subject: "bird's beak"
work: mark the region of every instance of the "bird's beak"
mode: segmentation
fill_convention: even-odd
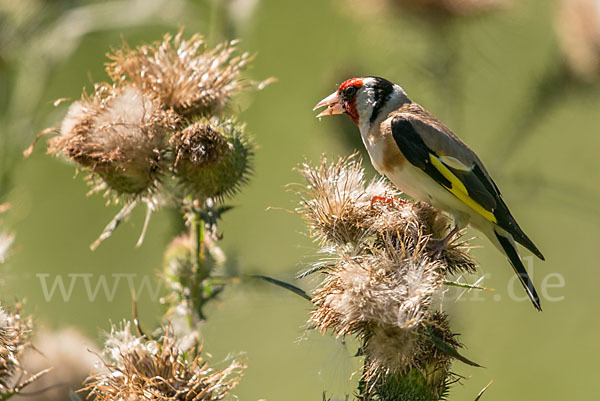
[[[338,114],[342,114],[346,111],[340,101],[340,99],[336,91],[330,95],[319,102],[313,109],[313,111],[317,109],[322,107],[327,106],[327,108],[316,116],[318,118],[325,116]]]

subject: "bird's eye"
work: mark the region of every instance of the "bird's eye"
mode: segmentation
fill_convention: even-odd
[[[345,91],[345,95],[348,97],[352,97],[356,94],[357,90],[357,87],[353,86],[349,86]]]

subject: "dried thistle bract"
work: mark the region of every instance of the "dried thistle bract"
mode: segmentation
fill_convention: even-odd
[[[17,370],[20,364],[19,359],[28,342],[32,324],[31,319],[22,316],[17,305],[16,311],[11,313],[6,311],[0,307],[0,398],[4,392],[11,391],[14,380],[13,376]]]
[[[322,252],[329,256],[322,262],[325,279],[312,294],[315,307],[308,325],[324,331],[331,331],[339,336],[354,335],[362,341],[365,358],[364,381],[379,387],[388,379],[396,383],[415,368],[432,393],[443,392],[448,375],[450,356],[439,351],[432,340],[432,335],[452,349],[460,345],[454,340],[445,317],[432,307],[433,296],[442,288],[448,275],[457,271],[474,272],[475,264],[468,254],[465,246],[455,241],[445,245],[441,252],[434,251],[438,241],[446,236],[450,227],[450,220],[429,205],[401,200],[399,194],[381,178],[366,184],[361,164],[354,156],[331,163],[324,158],[318,168],[305,164],[299,169],[307,182],[301,193],[303,198],[299,210],[310,226],[312,236],[322,245]],[[374,201],[374,197],[394,198],[384,202]]]
[[[238,383],[244,366],[238,362],[233,362],[222,370],[210,368],[200,355],[201,349],[181,349],[181,344],[176,341],[168,327],[163,328],[164,334],[161,340],[157,341],[133,335],[130,330],[129,324],[125,324],[119,329],[114,328],[106,343],[105,352],[110,360],[105,365],[106,370],[90,377],[86,389],[90,391],[92,397],[100,401],[108,401],[123,400],[127,401],[142,400],[214,401],[223,399]]]
[[[313,237],[323,246],[324,250],[333,249],[334,253],[359,254],[369,247],[374,246],[382,249],[389,245],[397,247],[409,242],[414,250],[418,244],[424,245],[421,254],[428,257],[438,240],[445,237],[448,233],[451,223],[448,217],[426,203],[405,201],[400,198],[400,192],[390,185],[382,178],[375,179],[367,184],[360,160],[354,155],[348,158],[341,158],[332,164],[324,157],[317,168],[305,163],[298,169],[308,183],[299,194],[303,197],[298,211],[307,221]],[[447,244],[438,257],[443,260],[448,273],[454,273],[458,271],[474,271],[476,266],[460,242],[454,241]],[[373,202],[378,196],[395,200],[392,202]]]
[[[246,86],[240,77],[241,73],[252,59],[248,53],[237,54],[236,41],[221,44],[213,49],[208,49],[202,36],[194,35],[187,40],[183,39],[183,34],[181,30],[174,38],[167,33],[161,42],[157,42],[151,45],[145,45],[132,49],[125,45],[107,56],[112,60],[105,68],[113,81],[121,84],[129,82],[144,92],[157,96],[165,108],[172,108],[184,116],[213,114],[222,110],[232,95]]]
[[[101,242],[110,237],[121,222],[128,218],[138,203],[145,203],[147,207],[146,219],[137,245],[142,243],[151,214],[163,205],[184,206],[189,201],[200,209],[235,193],[248,180],[254,147],[244,132],[244,126],[223,114],[225,107],[236,92],[250,88],[262,89],[273,80],[255,82],[242,79],[242,73],[252,59],[247,53],[238,54],[236,40],[209,49],[200,34],[185,40],[181,29],[175,36],[166,33],[162,41],[132,49],[126,44],[111,53],[106,68],[112,83],[96,84],[91,95],[84,94],[81,100],[73,103],[61,125],[59,135],[49,140],[48,152],[63,156],[89,172],[88,180],[94,192],[104,191],[109,196],[109,203],[123,201],[123,207],[108,224],[91,248],[95,249]],[[41,132],[31,146],[24,153],[29,156],[38,138],[57,129],[51,127]],[[211,212],[204,212],[205,216],[216,216]]]

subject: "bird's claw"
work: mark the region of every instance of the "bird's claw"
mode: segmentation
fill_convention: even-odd
[[[375,202],[383,202],[389,204],[393,204],[394,202],[398,202],[402,204],[406,203],[405,202],[404,200],[382,196],[373,196],[370,202],[370,207],[372,208]]]
[[[438,258],[456,234],[460,231],[458,227],[459,226],[455,226],[446,237],[434,244],[431,249],[431,254],[434,258]]]

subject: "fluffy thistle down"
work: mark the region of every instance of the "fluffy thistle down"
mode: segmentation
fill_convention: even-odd
[[[250,173],[254,147],[248,136],[244,134],[244,126],[236,124],[232,119],[219,120],[215,118],[210,120],[202,119],[177,132],[172,136],[171,141],[175,154],[174,173],[181,188],[185,194],[190,194],[196,199],[214,198],[218,199],[235,194],[241,186],[247,182]]]
[[[556,23],[559,43],[567,65],[569,69],[576,77],[586,81],[592,81],[597,78],[600,72],[600,3],[596,0],[560,0],[558,9]]]
[[[220,400],[227,396],[238,383],[244,366],[238,362],[233,362],[225,368],[220,370],[210,368],[200,355],[200,349],[182,349],[168,328],[164,328],[164,336],[158,341],[132,335],[128,322],[119,329],[114,328],[106,342],[105,354],[109,361],[104,362],[104,370],[90,377],[86,388],[97,401],[166,400],[197,401],[209,401]]]
[[[62,123],[59,135],[49,140],[49,152],[62,155],[90,171],[94,185],[93,192],[108,188],[120,195],[138,195],[155,188],[159,173],[159,167],[165,151],[168,131],[175,128],[178,117],[173,113],[162,109],[159,102],[134,87],[112,87],[105,85],[97,85],[91,97],[84,96],[81,101],[73,103]]]
[[[247,87],[253,83],[241,80],[240,74],[252,59],[248,53],[237,54],[236,41],[221,44],[213,49],[208,49],[205,40],[198,34],[185,41],[181,30],[174,38],[167,33],[161,42],[157,42],[151,45],[144,45],[131,50],[125,43],[122,49],[116,50],[108,56],[112,62],[107,64],[107,71],[112,80],[120,84],[131,84],[143,91],[157,97],[166,108],[172,108],[182,115],[210,115],[220,112],[234,93]],[[258,88],[264,84],[257,84]]]
[[[432,298],[442,287],[448,274],[459,272],[473,272],[476,266],[463,243],[448,243],[440,253],[434,251],[434,246],[449,232],[450,220],[427,204],[401,201],[398,192],[381,179],[366,183],[360,162],[351,157],[329,164],[325,158],[318,167],[303,165],[299,170],[308,183],[302,192],[302,202],[299,211],[305,218],[314,236],[328,256],[323,263],[324,280],[313,293],[314,310],[308,324],[322,331],[330,331],[339,336],[354,335],[362,341],[365,358],[365,380],[372,386],[381,387],[389,377],[404,377],[412,369],[417,368],[431,393],[440,394],[444,391],[449,373],[450,357],[436,348],[430,339],[432,334],[453,349],[458,347],[444,315],[432,309]],[[375,196],[394,197],[394,202],[371,201]]]

